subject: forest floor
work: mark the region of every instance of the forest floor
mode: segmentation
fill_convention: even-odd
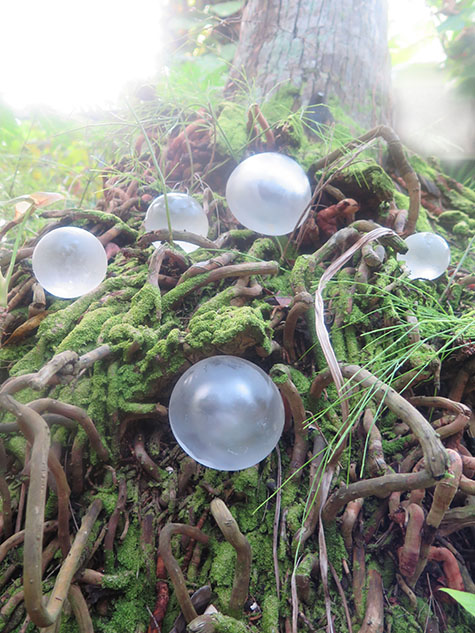
[[[300,631],[371,632],[473,631],[475,619],[441,589],[475,592],[475,420],[472,414],[475,390],[475,192],[446,176],[436,164],[404,151],[391,129],[381,126],[357,139],[337,125],[309,138],[301,121],[278,98],[248,112],[229,103],[218,115],[201,110],[171,127],[151,112],[129,151],[104,173],[102,197],[96,208],[41,209],[42,200],[34,203],[48,223],[18,249],[6,307],[1,314],[1,407],[5,413],[0,436],[1,560],[0,630],[124,633],[200,631],[287,633]],[[239,356],[261,367],[277,386],[285,404],[285,426],[279,445],[259,465],[233,472],[205,468],[181,451],[168,425],[168,403],[177,379],[198,361],[217,355]],[[225,184],[236,163],[254,152],[278,151],[296,159],[308,173],[313,194],[308,218],[289,237],[264,237],[238,225],[225,203]],[[98,288],[73,301],[46,295],[32,273],[31,256],[39,237],[62,225],[86,228],[99,238],[108,255],[108,275]],[[143,218],[150,203],[164,186],[192,194],[203,206],[211,226],[207,237],[167,229],[144,233]],[[412,279],[396,255],[405,251],[404,237],[415,231],[432,231],[447,239],[452,255],[449,269],[435,280]],[[173,243],[181,239],[200,247],[188,254]],[[3,237],[21,221],[20,215],[1,228]],[[5,267],[12,257],[8,249],[0,255]]]

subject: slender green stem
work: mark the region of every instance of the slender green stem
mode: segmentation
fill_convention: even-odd
[[[168,201],[166,182],[162,171],[157,160],[148,135],[142,123],[131,104],[127,102],[129,108],[136,121],[139,126],[151,155],[152,160],[162,185],[168,229],[169,233],[169,241],[173,247],[172,227]]]

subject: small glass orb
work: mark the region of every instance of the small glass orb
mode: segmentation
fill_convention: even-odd
[[[208,219],[202,207],[195,199],[188,195],[183,193],[167,193],[167,199],[172,229],[191,232],[206,237],[208,233],[209,226]],[[168,229],[167,216],[165,202],[165,196],[161,195],[153,200],[150,205],[145,216],[144,225],[147,232],[162,229]],[[198,246],[187,242],[177,241],[176,243],[187,252],[191,252],[199,248]],[[154,247],[159,247],[160,243],[158,241],[153,243]]]
[[[266,235],[285,235],[292,231],[298,223],[301,224],[300,217],[311,200],[311,193],[309,181],[304,171],[296,161],[282,154],[269,152],[253,155],[239,164],[230,175],[226,188],[226,198],[230,209],[238,221],[247,228]]]
[[[103,245],[93,234],[83,229],[75,227],[62,227],[51,231],[41,238],[34,250],[32,257],[32,263],[33,271],[38,281],[45,290],[58,297],[65,298],[74,298],[85,294],[97,287],[105,277],[107,270],[107,258]]]
[[[208,358],[195,364],[182,375],[173,389],[169,405],[169,420],[174,436],[184,451],[196,461],[212,469],[232,471],[244,469],[256,464],[266,457],[277,445],[284,426],[284,406],[279,391],[270,378],[262,369],[248,361],[237,357],[224,355]]]
[[[405,239],[408,249],[407,253],[397,255],[398,260],[403,261],[406,265],[410,272],[409,279],[423,279],[432,280],[437,278],[445,272],[449,265],[450,261],[450,248],[446,241],[440,236],[430,232],[419,232],[411,235]]]

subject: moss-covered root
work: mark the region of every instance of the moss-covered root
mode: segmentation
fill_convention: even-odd
[[[251,548],[249,542],[241,532],[237,523],[224,502],[220,499],[215,498],[211,503],[211,511],[214,518],[224,536],[229,543],[235,548],[237,555],[234,580],[229,605],[228,611],[231,616],[238,618],[242,616],[244,605],[248,597],[251,566]]]
[[[250,629],[243,623],[231,617],[223,615],[219,613],[215,613],[211,614],[205,614],[196,618],[188,625],[187,630],[188,633],[249,633]]]
[[[290,378],[290,369],[282,364],[278,364],[271,368],[270,376],[279,389],[283,397],[288,401],[294,422],[294,444],[291,458],[289,475],[295,474],[299,479],[304,464],[307,458],[308,443],[307,442],[307,431],[304,425],[307,417],[302,399],[295,385]]]
[[[197,617],[196,611],[192,603],[187,590],[184,577],[180,567],[173,555],[171,551],[171,537],[175,534],[181,533],[204,544],[208,543],[208,536],[195,527],[174,523],[169,523],[161,530],[159,540],[159,550],[175,590],[177,598],[186,621],[189,623]]]

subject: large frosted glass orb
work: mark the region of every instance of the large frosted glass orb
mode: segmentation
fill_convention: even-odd
[[[283,235],[292,231],[299,221],[301,215],[311,199],[311,193],[309,181],[304,171],[297,162],[287,156],[277,153],[260,153],[247,158],[235,168],[228,180],[226,188],[226,198],[230,209],[238,221],[246,227],[256,232],[268,235]]]
[[[58,297],[65,298],[74,298],[87,293],[97,287],[105,277],[107,269],[107,258],[104,248],[101,243],[92,233],[77,227],[62,227],[51,231],[41,238],[34,250],[32,257],[32,263],[33,271],[38,281],[45,290]]]
[[[188,195],[183,193],[167,193],[167,199],[172,229],[191,232],[206,237],[209,229],[208,219],[202,207],[195,199]],[[148,208],[144,222],[146,232],[168,228],[165,200],[165,196],[161,195],[153,200]],[[187,252],[191,252],[200,247],[193,244],[181,241],[175,242]],[[153,242],[154,246],[158,247],[161,242]]]
[[[409,279],[423,279],[432,280],[437,278],[445,272],[450,262],[450,248],[446,241],[440,236],[430,232],[421,232],[410,235],[405,240],[409,250],[404,254],[398,254],[397,258],[405,263],[410,272]]]
[[[214,469],[232,471],[244,469],[258,463],[272,451],[278,442],[284,426],[284,405],[278,390],[267,374],[253,363],[235,356],[216,356],[197,362],[181,376],[173,390],[169,405],[169,418],[173,434],[183,450],[197,462]]]

